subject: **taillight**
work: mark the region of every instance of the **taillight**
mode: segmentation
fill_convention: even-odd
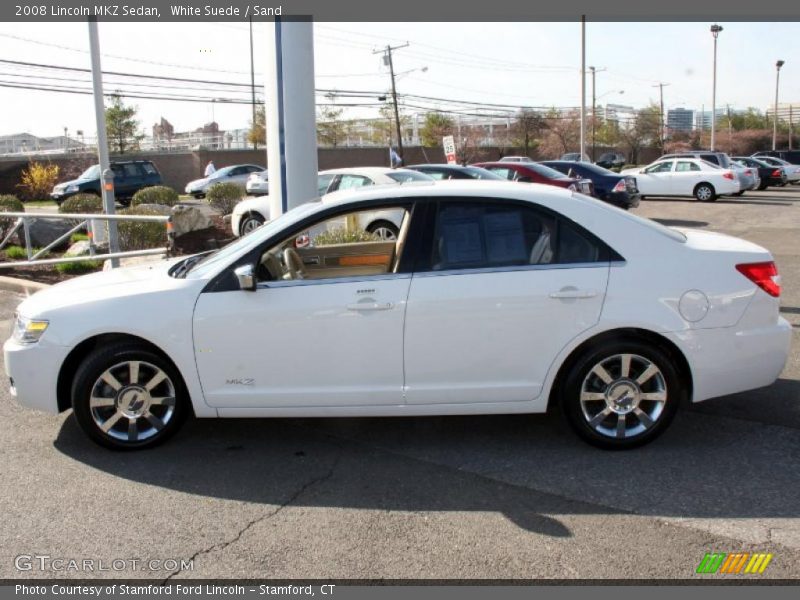
[[[780,297],[781,287],[781,281],[775,263],[771,262],[748,263],[736,265],[736,269],[771,296],[776,297]]]
[[[626,191],[626,182],[624,179],[620,179],[613,189],[613,192],[622,192]]]
[[[771,176],[775,178],[780,178],[782,174],[782,173],[780,169],[776,169],[773,171]]]
[[[728,171],[724,173],[723,172],[723,177],[730,180],[734,180],[735,178],[734,174],[732,172]]]
[[[752,170],[748,169],[747,169],[746,173],[748,176],[752,176],[753,174]]]

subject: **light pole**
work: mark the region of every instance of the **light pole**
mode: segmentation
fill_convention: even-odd
[[[779,82],[780,70],[784,63],[783,59],[776,62],[776,82],[775,97],[773,121],[772,151],[776,150],[777,135],[778,113]]]
[[[610,94],[624,94],[624,90],[613,90],[600,95],[600,96],[595,99],[594,79],[595,70],[593,66],[589,68],[592,69],[593,80],[592,95],[592,142],[591,159],[593,163],[596,159],[596,147],[595,130],[596,118],[597,102]]]
[[[716,71],[717,49],[717,39],[719,34],[724,28],[715,23],[710,28],[714,41],[713,58],[713,70],[712,93],[711,130],[710,150],[715,150],[716,117]]]

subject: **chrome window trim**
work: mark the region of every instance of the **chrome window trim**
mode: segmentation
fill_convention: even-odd
[[[352,283],[378,281],[400,279],[411,279],[411,273],[387,273],[378,275],[369,275],[346,277],[334,277],[322,279],[309,279],[287,280],[260,282],[257,285],[257,289],[279,288],[302,286],[325,285],[340,283]]]
[[[568,263],[525,265],[519,265],[499,267],[469,268],[434,271],[415,272],[413,277],[430,277],[460,275],[513,272],[522,271],[538,271],[562,269],[595,268],[608,268],[612,266],[624,266],[626,261],[602,261],[598,262]]]

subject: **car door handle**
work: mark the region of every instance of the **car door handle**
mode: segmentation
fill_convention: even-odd
[[[598,292],[593,290],[581,290],[574,288],[564,288],[558,291],[550,293],[549,296],[555,299],[588,299],[597,296]]]
[[[360,302],[356,303],[347,304],[347,309],[351,311],[372,311],[389,310],[393,308],[394,304],[390,302],[383,303],[375,302]]]

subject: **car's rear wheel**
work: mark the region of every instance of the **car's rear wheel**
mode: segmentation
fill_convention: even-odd
[[[133,343],[120,343],[115,345],[99,347],[89,354],[77,370],[72,388],[72,404],[77,422],[91,439],[102,446],[117,450],[131,450],[152,447],[163,442],[176,432],[189,412],[189,400],[183,381],[175,368],[168,360],[144,346]]]
[[[398,228],[392,223],[388,221],[377,221],[367,226],[367,231],[374,234],[384,241],[392,241],[396,240],[399,234]]]
[[[627,449],[648,443],[663,433],[673,418],[685,393],[680,383],[680,378],[669,356],[661,348],[637,341],[628,341],[589,350],[579,357],[565,383],[561,399],[562,409],[570,424],[582,439],[593,445],[607,449]]]
[[[715,201],[717,197],[716,192],[714,188],[711,184],[707,183],[700,183],[695,187],[694,191],[694,195],[697,200],[703,202],[710,202]]]
[[[243,236],[258,228],[265,223],[265,219],[261,215],[254,213],[249,213],[241,220],[240,227],[240,234]]]

